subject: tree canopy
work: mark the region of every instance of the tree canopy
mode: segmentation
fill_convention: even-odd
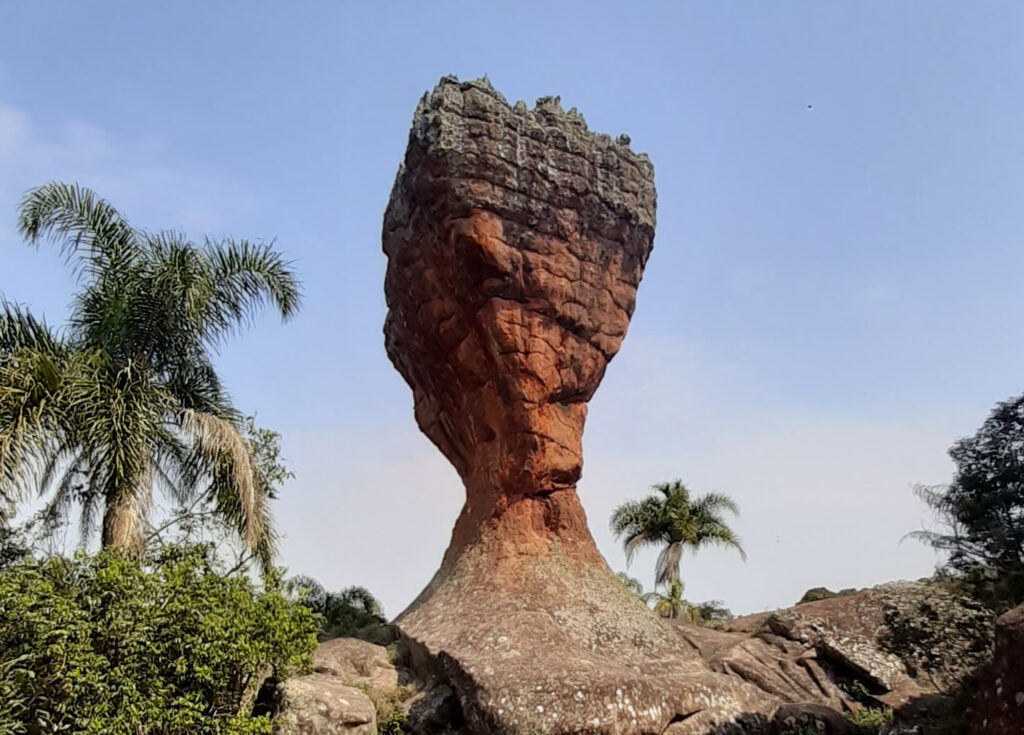
[[[57,520],[77,505],[85,535],[100,521],[103,545],[139,551],[155,488],[179,503],[203,494],[269,568],[274,541],[266,499],[269,479],[262,475],[240,413],[232,404],[213,365],[212,354],[222,342],[252,321],[263,306],[271,306],[286,320],[295,314],[300,302],[300,285],[289,264],[271,246],[240,240],[204,240],[200,245],[173,231],[149,232],[132,227],[114,207],[87,188],[56,182],[28,191],[20,206],[20,231],[32,246],[47,240],[58,245],[80,281],[66,326],[56,330],[12,302],[0,302],[0,497],[10,505],[37,491],[50,499],[45,512]]]
[[[949,485],[915,487],[916,493],[935,513],[940,524],[938,529],[913,532],[910,536],[917,538],[948,554],[947,569],[969,585],[976,595],[998,609],[1008,609],[1024,600],[1024,395],[998,404],[975,434],[957,441],[948,452],[957,468]]]
[[[622,539],[627,558],[627,563],[631,563],[637,551],[644,546],[662,547],[656,565],[656,585],[669,585],[680,580],[680,564],[683,551],[686,547],[696,550],[706,546],[721,546],[737,550],[742,558],[746,558],[739,538],[722,517],[724,512],[738,514],[738,506],[732,499],[722,493],[711,493],[695,498],[680,480],[653,486],[657,492],[639,501],[626,501],[613,510],[610,525],[615,536]]]

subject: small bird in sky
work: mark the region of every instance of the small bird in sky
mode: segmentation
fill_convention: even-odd
[[[812,109],[813,107],[813,105],[812,104],[808,104],[807,107],[807,109]]]

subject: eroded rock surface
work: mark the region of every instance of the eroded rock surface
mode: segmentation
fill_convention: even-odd
[[[677,631],[657,620],[612,574],[593,543],[575,487],[582,470],[582,433],[588,402],[626,334],[641,276],[652,247],[655,222],[654,170],[646,157],[630,151],[628,138],[593,134],[576,111],[563,112],[556,98],[511,106],[484,80],[464,83],[446,77],[417,107],[405,157],[384,216],[383,245],[388,261],[385,289],[389,311],[385,327],[387,353],[412,389],[418,425],[453,464],[466,486],[466,499],[438,574],[397,621],[419,667],[433,667],[455,692],[471,731],[482,733],[659,733],[706,734],[748,712],[769,718],[778,700],[736,678],[713,673]]]
[[[397,668],[390,661],[386,648],[359,639],[342,637],[324,641],[315,652],[313,665],[315,672],[336,678],[349,686],[370,688],[385,693],[394,692],[399,685]]]
[[[737,677],[788,703],[807,702],[829,707],[840,712],[856,709],[857,705],[837,686],[829,671],[820,664],[815,651],[802,644],[776,635],[763,633],[753,636],[748,633],[721,631],[693,625],[683,625],[679,631],[697,648],[713,670]]]
[[[714,649],[705,645],[701,651],[715,669],[734,674],[790,702],[810,702],[840,710],[854,710],[864,703],[904,709],[912,716],[920,704],[960,685],[987,659],[992,633],[992,616],[980,606],[937,585],[918,582],[894,582],[856,593],[805,603],[783,610],[729,620]],[[861,701],[848,693],[856,692]]]
[[[320,674],[311,675],[289,679],[281,685],[281,713],[275,722],[275,732],[279,735],[377,735],[376,712],[373,704],[365,694],[357,689],[347,686],[335,677]]]

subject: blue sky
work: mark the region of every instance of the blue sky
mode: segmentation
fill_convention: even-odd
[[[680,476],[698,491],[721,490],[738,498],[749,562],[713,550],[683,562],[690,598],[718,598],[739,612],[787,604],[812,585],[855,586],[929,573],[935,557],[899,536],[927,519],[908,486],[949,478],[948,444],[979,425],[994,402],[1024,391],[1024,346],[1019,338],[1024,192],[1024,103],[1018,90],[1024,66],[1024,6],[1017,2],[760,2],[278,3],[249,1],[208,3],[10,2],[0,5],[0,292],[60,322],[73,284],[56,253],[25,248],[14,231],[16,203],[24,189],[51,179],[76,180],[100,191],[140,226],[271,240],[293,257],[305,283],[305,309],[284,327],[268,318],[223,350],[218,362],[238,404],[281,432],[296,478],[278,505],[285,565],[335,586],[364,583],[396,614],[428,580],[440,559],[462,496],[456,475],[414,426],[409,391],[383,355],[381,219],[417,99],[443,75],[486,76],[511,101],[557,94],[601,132],[627,134],[655,163],[659,200],[657,236],[629,337],[591,405],[581,491],[599,546],[616,570],[625,564],[604,526],[611,507],[655,482]],[[641,557],[632,570],[649,584],[654,557]]]

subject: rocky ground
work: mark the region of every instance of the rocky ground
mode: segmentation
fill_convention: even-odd
[[[1024,733],[1024,688],[1020,664],[1024,657],[1024,606],[998,620],[994,659],[992,655],[993,619],[989,613],[937,584],[901,581],[781,610],[717,622],[715,628],[666,620],[657,621],[724,679],[752,686],[776,704],[770,713],[751,713],[732,728],[712,724],[693,733],[825,733],[856,735],[863,733],[1007,735]],[[316,654],[315,673],[283,683],[279,698],[283,711],[279,727],[280,734],[408,732],[435,735],[442,733],[484,734],[466,725],[460,696],[438,661],[352,639],[326,641]],[[871,729],[856,725],[891,707],[892,721]],[[681,721],[658,731],[672,735]],[[665,674],[685,679],[686,671]],[[638,726],[636,733],[652,731]]]

